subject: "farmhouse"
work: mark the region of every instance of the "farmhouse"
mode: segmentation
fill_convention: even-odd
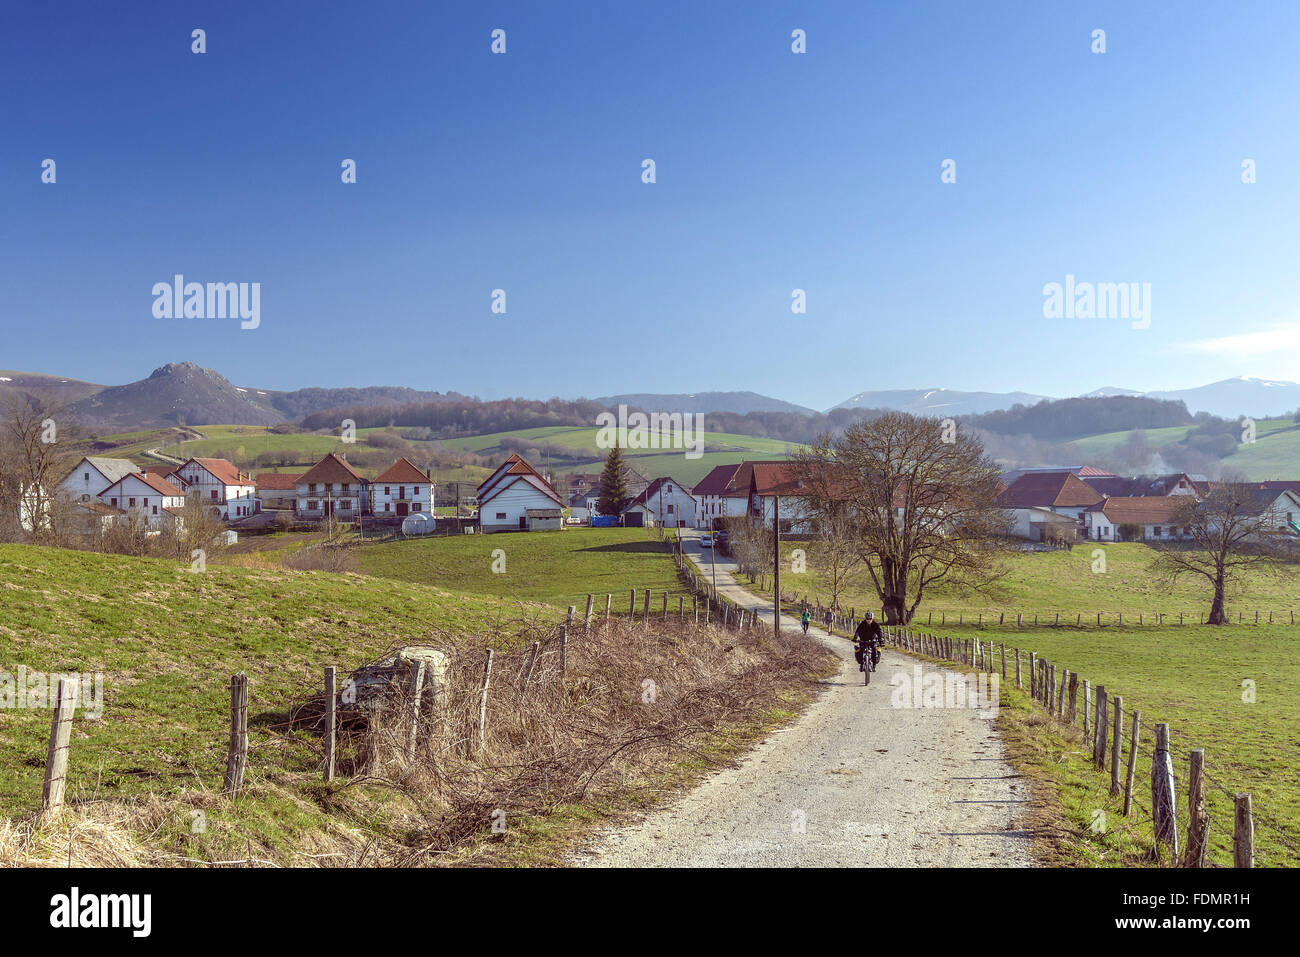
[[[747,512],[748,498],[748,488],[738,486],[736,478],[741,468],[741,463],[715,466],[691,491],[699,503],[697,514],[696,527],[703,529],[716,527],[721,519],[744,516]]]
[[[691,527],[695,525],[698,515],[698,501],[688,489],[671,477],[659,477],[650,482],[647,488],[629,502],[622,511],[624,525],[636,527]]]
[[[413,513],[433,513],[432,480],[405,457],[401,457],[387,469],[374,479],[370,485],[372,502],[371,509],[376,516],[404,517]]]
[[[799,498],[804,495],[803,486],[796,476],[794,463],[786,461],[742,462],[734,481],[737,486],[746,488],[747,512],[751,519],[771,529],[779,509],[781,532],[804,533],[810,531],[812,525],[800,508]]]
[[[331,452],[297,480],[295,495],[295,513],[305,519],[322,519],[331,515],[346,521],[356,521],[368,508],[368,481],[338,454]]]
[[[152,530],[160,529],[177,518],[185,504],[186,494],[184,490],[161,478],[134,471],[106,488],[98,497],[100,502],[133,518],[140,521]]]
[[[1101,541],[1124,541],[1137,540],[1158,541],[1176,540],[1188,537],[1186,525],[1178,525],[1178,512],[1190,501],[1187,494],[1158,496],[1115,496],[1089,507],[1085,518],[1087,538]]]
[[[564,502],[551,483],[518,454],[512,454],[477,489],[480,528],[481,532],[526,531],[562,528],[562,512]]]
[[[1035,541],[1048,540],[1065,532],[1071,534],[1084,532],[1087,509],[1104,501],[1104,496],[1070,470],[1030,471],[1017,478],[998,496],[997,504],[1011,513],[1013,534]]]
[[[232,463],[225,459],[193,457],[174,470],[183,479],[186,494],[197,498],[210,508],[213,514],[228,521],[252,515],[257,509],[256,493],[258,488],[251,476],[241,471]]]
[[[129,475],[137,471],[135,465],[128,460],[103,457],[88,457],[81,459],[62,481],[59,486],[59,491],[71,501],[77,503],[93,503],[105,489]]]
[[[272,509],[294,509],[297,485],[304,473],[281,473],[261,472],[256,478],[259,499],[263,508]]]

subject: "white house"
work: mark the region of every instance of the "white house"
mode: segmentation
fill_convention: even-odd
[[[625,525],[672,528],[693,527],[697,522],[699,504],[692,492],[671,477],[659,477],[651,481],[648,486],[625,507],[622,514]]]
[[[480,528],[481,532],[525,531],[562,528],[563,500],[551,484],[518,454],[512,454],[495,472],[478,487],[477,494]]]
[[[127,515],[143,521],[150,530],[162,529],[178,518],[185,504],[186,494],[181,488],[157,476],[134,472],[107,487],[98,496],[99,501],[113,509],[119,509]]]
[[[1078,534],[1086,534],[1088,510],[1106,500],[1105,496],[1069,470],[1026,472],[1010,484],[997,498],[997,505],[1010,511],[1014,533],[1032,540],[1044,540],[1049,529],[1060,533],[1067,524],[1054,516],[1065,518]]]
[[[234,464],[224,459],[194,457],[175,469],[175,473],[184,481],[186,494],[195,497],[216,510],[216,514],[227,521],[247,517],[257,511],[256,484],[252,477],[236,468]]]
[[[403,456],[370,482],[371,498],[371,509],[376,516],[403,517],[413,513],[433,513],[433,502],[432,479]]]
[[[1162,496],[1113,496],[1089,508],[1085,519],[1088,538],[1099,541],[1145,540],[1150,541],[1180,540],[1188,537],[1186,526],[1178,522],[1178,513],[1188,502],[1189,496],[1185,493]]]
[[[321,519],[331,515],[343,521],[356,521],[369,507],[369,482],[343,458],[335,453],[330,453],[297,480],[295,510],[298,516],[307,519]]]
[[[746,516],[748,505],[748,489],[737,486],[735,480],[741,468],[741,463],[716,466],[691,490],[698,503],[696,527],[703,529],[713,528],[720,519]]]
[[[93,503],[105,489],[138,470],[130,460],[101,457],[92,457],[88,456],[81,459],[61,482],[58,490],[73,503]]]

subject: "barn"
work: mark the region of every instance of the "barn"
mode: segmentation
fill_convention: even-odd
[[[480,528],[482,532],[527,531],[562,528],[563,500],[551,483],[518,454],[513,454],[478,487],[477,494]]]

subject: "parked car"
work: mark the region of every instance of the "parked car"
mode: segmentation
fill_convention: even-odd
[[[700,541],[701,548],[713,548],[713,536],[707,533],[702,535]]]

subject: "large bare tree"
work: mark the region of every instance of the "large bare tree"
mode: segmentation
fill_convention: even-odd
[[[1009,513],[995,505],[1000,473],[976,437],[956,430],[952,423],[892,411],[869,421],[852,425],[837,437],[824,435],[796,457],[794,471],[801,488],[800,507],[816,526],[843,521],[879,597],[887,624],[910,622],[927,589],[943,581],[958,581],[977,588],[998,576],[996,554],[1009,534]]]
[[[2,530],[5,538],[60,545],[68,536],[71,504],[58,496],[58,485],[78,458],[70,449],[70,440],[76,435],[75,423],[62,407],[35,395],[23,394],[8,399],[0,416],[0,505],[5,511]]]
[[[1188,539],[1163,542],[1152,568],[1170,581],[1189,574],[1205,578],[1213,593],[1207,624],[1219,625],[1228,623],[1226,608],[1227,590],[1250,567],[1273,564],[1289,553],[1288,536],[1280,517],[1269,509],[1280,493],[1262,489],[1233,476],[1231,480],[1213,484],[1203,497],[1187,496],[1188,500],[1173,516],[1174,526],[1184,528]]]

